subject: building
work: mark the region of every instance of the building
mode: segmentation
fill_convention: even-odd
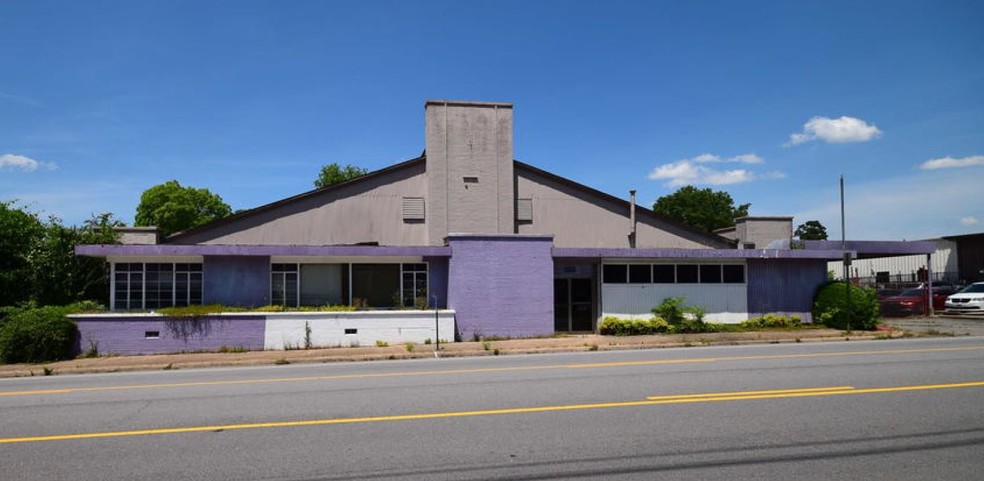
[[[78,246],[77,254],[104,257],[112,266],[112,309],[119,314],[77,317],[83,344],[98,342],[101,350],[124,353],[211,349],[221,345],[251,348],[282,348],[297,345],[301,332],[318,345],[348,345],[382,339],[391,341],[488,336],[522,337],[595,330],[604,316],[650,316],[650,310],[668,297],[685,297],[688,304],[703,306],[712,322],[737,322],[767,313],[795,313],[809,321],[813,293],[827,279],[827,261],[842,258],[841,250],[789,248],[791,217],[743,218],[729,238],[705,232],[664,217],[635,204],[634,193],[625,201],[513,159],[513,105],[506,103],[426,101],[425,151],[423,155],[344,183],[308,192],[159,240],[153,231],[129,230],[124,244]],[[254,313],[217,316],[211,321],[178,321],[139,311],[197,303],[247,307],[349,305],[380,309],[347,313]],[[876,243],[850,255],[894,253],[925,254],[933,250],[924,243]],[[434,311],[398,310],[424,306],[437,307],[441,334],[432,332]],[[785,239],[785,248],[770,245],[775,238]]]
[[[856,260],[850,267],[850,275],[853,281],[863,285],[888,287],[914,285],[928,281],[931,273],[932,282],[941,284],[960,285],[984,280],[984,233],[947,236],[919,241],[935,245],[929,264],[925,255],[908,255]],[[842,263],[838,261],[829,263],[828,268],[836,273],[838,277],[842,277]]]

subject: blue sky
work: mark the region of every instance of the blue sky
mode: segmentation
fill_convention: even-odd
[[[858,1],[447,2],[69,1],[5,0],[0,7],[0,200],[14,200],[77,225],[94,213],[111,212],[131,223],[141,191],[170,179],[216,192],[235,209],[251,208],[311,189],[321,165],[334,162],[378,169],[419,155],[424,145],[423,105],[426,98],[512,102],[515,106],[515,158],[623,198],[634,188],[645,205],[687,183],[729,192],[737,203],[752,203],[751,215],[796,215],[795,223],[818,218],[839,239],[838,175],[846,176],[848,238],[911,239],[984,231],[984,3],[977,1]]]

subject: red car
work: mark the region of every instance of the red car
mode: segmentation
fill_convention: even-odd
[[[928,315],[928,290],[926,286],[920,286],[906,289],[897,295],[880,300],[881,314],[887,317],[914,316]],[[948,296],[957,292],[953,286],[945,285],[937,286],[933,285],[933,308],[936,313],[945,310],[945,302]]]

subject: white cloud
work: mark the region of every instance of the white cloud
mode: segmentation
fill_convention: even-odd
[[[746,169],[719,170],[705,165],[715,163],[731,163],[760,164],[764,162],[762,158],[752,153],[743,154],[731,157],[725,158],[709,153],[705,153],[690,159],[684,159],[656,167],[649,173],[648,178],[652,180],[667,180],[667,185],[673,187],[691,184],[718,185],[738,184],[760,179],[772,179],[786,177],[780,172],[772,172],[765,174],[758,174]]]
[[[802,133],[793,133],[785,146],[792,146],[815,140],[822,140],[829,143],[844,143],[869,141],[881,135],[882,131],[872,124],[871,125],[860,119],[845,116],[835,119],[825,117],[815,116],[804,125]]]
[[[968,226],[976,225],[980,223],[980,221],[976,218],[972,216],[965,216],[960,219],[960,223],[963,225]]]
[[[23,172],[32,172],[40,168],[48,170],[53,170],[57,168],[57,165],[53,163],[40,161],[24,156],[12,154],[4,154],[0,156],[0,170],[8,169],[11,170],[19,170]]]
[[[980,155],[972,156],[960,158],[945,157],[929,160],[920,165],[920,168],[924,170],[929,170],[949,168],[956,168],[976,166],[984,166],[984,156]]]

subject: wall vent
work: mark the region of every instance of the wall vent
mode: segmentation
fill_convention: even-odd
[[[532,198],[521,198],[517,199],[516,214],[516,220],[522,222],[533,222],[533,202]]]
[[[424,198],[420,197],[405,197],[404,196],[402,206],[403,221],[423,221],[425,218],[425,205]]]

